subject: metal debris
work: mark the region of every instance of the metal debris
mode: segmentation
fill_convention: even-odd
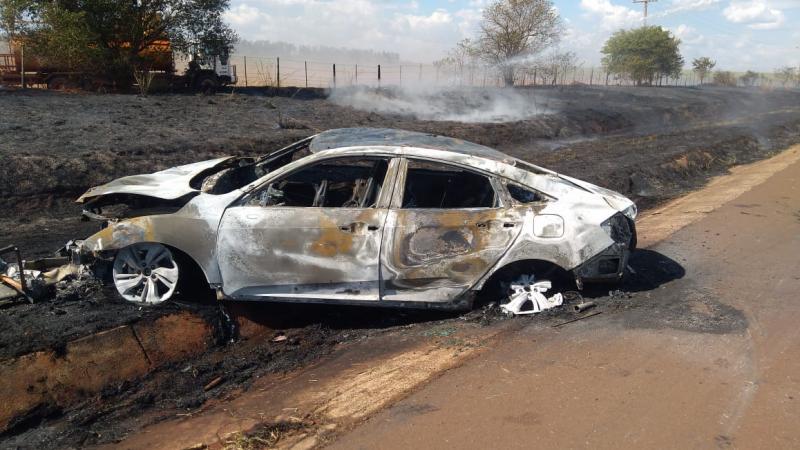
[[[573,319],[553,325],[553,328],[561,327],[561,326],[575,322],[592,317],[602,314],[602,311],[598,311],[593,313],[586,315]]]
[[[93,275],[87,266],[73,262],[70,257],[60,256],[45,258],[29,261],[22,259],[21,252],[18,247],[12,245],[0,249],[0,255],[14,253],[17,259],[17,263],[8,263],[0,258],[0,300],[5,304],[12,303],[17,300],[24,299],[32,303],[56,296],[56,286],[62,286],[65,282],[93,277]],[[69,242],[64,249],[69,249],[73,242]]]
[[[588,309],[592,308],[596,306],[596,303],[591,301],[586,301],[588,302],[584,302],[574,305],[572,309],[576,312],[582,312]]]

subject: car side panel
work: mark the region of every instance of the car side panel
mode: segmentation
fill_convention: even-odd
[[[471,288],[503,255],[521,230],[521,211],[514,209],[494,208],[490,209],[394,209],[390,211],[385,233],[381,264],[382,284],[382,300],[393,301],[448,302],[455,300]]]
[[[226,295],[242,299],[295,298],[318,298],[378,301],[378,279],[381,232],[388,210],[380,208],[331,208],[236,206],[226,211],[219,228],[218,255]]]

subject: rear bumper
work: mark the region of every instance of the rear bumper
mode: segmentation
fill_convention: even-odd
[[[615,242],[604,250],[577,267],[573,271],[575,277],[578,282],[617,282],[623,278],[631,252],[637,247],[637,237],[634,221],[618,214],[613,217],[604,225],[608,227],[609,234]]]
[[[595,256],[573,270],[576,279],[582,282],[615,282],[619,281],[623,278],[631,251],[626,244],[615,243],[599,254]]]

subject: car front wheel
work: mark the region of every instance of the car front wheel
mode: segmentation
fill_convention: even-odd
[[[172,253],[166,246],[156,243],[137,243],[124,248],[119,251],[114,260],[112,276],[115,286],[120,295],[127,301],[151,305],[161,303],[170,299],[175,293],[179,277],[179,267]]]

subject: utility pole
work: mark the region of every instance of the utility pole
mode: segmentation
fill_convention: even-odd
[[[644,23],[645,27],[647,25],[648,9],[648,4],[651,2],[655,2],[658,0],[633,0],[633,3],[642,3],[643,5],[643,13]]]

